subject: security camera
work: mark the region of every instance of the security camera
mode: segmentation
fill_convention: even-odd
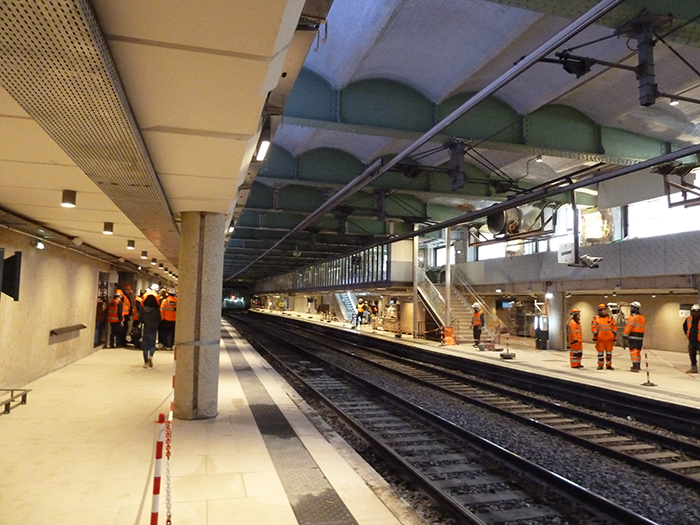
[[[602,257],[591,256],[586,254],[580,256],[581,262],[586,265],[590,268],[598,268],[599,264],[603,259]]]

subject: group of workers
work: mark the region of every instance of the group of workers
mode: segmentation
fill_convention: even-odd
[[[108,309],[108,319],[110,326],[110,333],[107,348],[127,347],[126,333],[130,332],[131,341],[136,347],[140,346],[143,352],[144,368],[153,368],[152,360],[156,346],[156,335],[162,348],[171,349],[174,344],[175,329],[177,306],[177,296],[174,290],[161,290],[161,296],[154,289],[142,290],[140,294],[132,299],[130,285],[125,285],[126,294],[122,289],[117,289]],[[133,326],[129,332],[129,325],[131,321]]]
[[[614,370],[612,363],[612,354],[613,346],[617,338],[617,322],[611,317],[607,304],[599,304],[597,308],[599,314],[592,319],[591,328],[597,353],[597,370]],[[641,368],[641,352],[645,331],[645,318],[641,313],[641,305],[637,300],[630,304],[631,314],[627,317],[623,335],[623,347],[629,347],[631,362],[630,372],[639,372]],[[687,373],[698,373],[697,360],[697,354],[700,349],[700,305],[695,304],[691,306],[690,317],[683,322],[683,329],[688,340],[688,350],[691,366]],[[570,351],[570,368],[580,369],[584,367],[581,362],[583,351],[583,335],[580,319],[581,311],[575,308],[570,311],[572,317],[568,325],[568,335]]]
[[[611,317],[607,304],[599,304],[597,308],[598,315],[593,318],[591,325],[591,329],[597,353],[597,370],[614,370],[612,363],[612,356],[613,346],[617,338],[617,322]],[[641,304],[635,301],[630,304],[631,313],[627,320],[623,335],[623,345],[629,347],[632,366],[629,371],[637,372],[641,371],[641,352],[645,330],[645,319],[641,313]],[[569,321],[568,332],[570,351],[570,362],[571,368],[579,369],[583,368],[582,360],[583,348],[583,334],[580,319],[581,313],[579,309],[573,308],[571,312],[572,319]]]

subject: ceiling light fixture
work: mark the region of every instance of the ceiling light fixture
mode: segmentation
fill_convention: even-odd
[[[229,234],[230,233],[233,233],[234,231],[234,226],[231,225],[228,229]]]
[[[270,146],[271,138],[271,131],[270,127],[269,118],[264,120],[258,144],[255,160],[261,162],[265,159],[267,152]]]
[[[157,260],[156,258],[152,258],[151,261],[150,265],[155,265],[157,264]]]
[[[30,240],[30,245],[35,248],[41,250],[43,250],[45,247],[44,243],[40,240],[32,240],[31,242]]]
[[[679,104],[679,100],[674,98],[672,98],[669,103],[671,106],[675,106]]]
[[[76,205],[77,192],[73,190],[62,190],[62,199],[61,206],[68,208],[74,208]]]
[[[114,233],[113,230],[114,226],[112,222],[105,222],[103,226],[103,234],[107,235],[111,235]]]
[[[536,156],[535,161],[539,163],[543,162],[542,155],[537,155],[537,158]]]
[[[158,265],[159,269],[163,270],[162,269],[164,268],[164,264],[163,263],[159,263]]]
[[[146,251],[142,251],[141,254],[140,258],[143,259],[147,259],[148,257],[148,252]]]
[[[130,250],[134,250],[135,248],[135,241],[133,240],[128,240],[127,243],[127,249]]]

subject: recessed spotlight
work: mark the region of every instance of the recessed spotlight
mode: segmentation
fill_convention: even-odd
[[[62,199],[61,206],[68,208],[74,208],[76,205],[76,201],[77,195],[76,191],[72,190],[63,190],[62,195]]]
[[[130,250],[134,250],[135,248],[135,241],[133,240],[128,240],[127,243],[127,249]]]
[[[140,258],[143,259],[147,259],[148,257],[148,252],[146,251],[142,251],[141,254]]]
[[[114,226],[112,222],[105,222],[103,226],[103,234],[107,235],[111,235],[115,232],[113,232]]]

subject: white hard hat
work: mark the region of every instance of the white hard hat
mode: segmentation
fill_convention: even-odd
[[[637,301],[633,301],[630,306],[633,307],[637,307],[635,308],[641,309],[641,303]]]
[[[473,309],[476,310],[480,310],[480,305],[478,303],[474,303],[472,306]]]
[[[700,311],[700,305],[696,304],[695,304],[691,306],[691,311]]]

